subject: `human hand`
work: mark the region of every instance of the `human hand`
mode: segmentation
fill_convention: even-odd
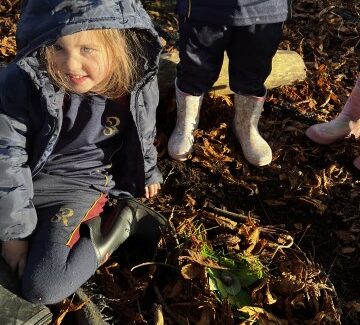
[[[19,278],[22,276],[25,266],[27,258],[28,246],[28,242],[20,240],[11,240],[2,242],[1,249],[1,254],[12,270]]]
[[[157,195],[159,190],[161,189],[161,187],[159,183],[155,183],[157,184],[151,184],[145,187],[145,197],[147,198],[151,198]]]

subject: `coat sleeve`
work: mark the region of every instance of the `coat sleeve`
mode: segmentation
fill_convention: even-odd
[[[162,175],[157,166],[157,151],[154,142],[156,134],[156,110],[158,105],[159,99],[159,94],[157,77],[155,75],[144,87],[142,91],[143,98],[144,102],[144,109],[140,117],[141,121],[140,121],[142,132],[142,140],[144,160],[145,180],[145,185],[148,185],[158,183],[162,183],[163,179]]]
[[[26,115],[26,105],[30,105],[27,97],[26,80],[17,67],[11,65],[0,72],[0,240],[2,241],[25,238],[31,234],[35,227],[37,222],[36,212],[32,202],[33,194],[33,188],[32,177],[30,169],[27,165],[28,157],[26,149],[28,131],[28,125]]]

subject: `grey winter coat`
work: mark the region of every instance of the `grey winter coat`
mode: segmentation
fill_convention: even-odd
[[[265,24],[283,22],[285,21],[290,13],[292,0],[178,0],[178,14],[182,17],[196,21],[207,23],[221,24],[233,26],[249,26],[255,24]]]
[[[0,241],[24,238],[31,234],[36,226],[37,220],[36,212],[32,203],[33,195],[32,179],[42,168],[55,147],[61,128],[64,91],[53,86],[39,60],[39,49],[45,45],[55,41],[59,36],[67,35],[83,30],[103,28],[135,28],[147,34],[145,47],[147,60],[143,70],[143,77],[131,93],[130,108],[133,119],[132,135],[123,145],[119,161],[114,163],[118,174],[114,176],[117,190],[130,192],[134,196],[143,196],[145,184],[161,183],[163,177],[156,166],[157,154],[153,143],[156,132],[155,125],[158,100],[157,71],[160,52],[160,42],[149,17],[138,0],[25,0],[23,4],[21,18],[17,30],[18,54],[14,61],[0,72]]]

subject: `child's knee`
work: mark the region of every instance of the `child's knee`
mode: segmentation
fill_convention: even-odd
[[[63,293],[61,289],[61,285],[55,281],[50,281],[46,279],[33,280],[29,279],[23,279],[22,288],[22,294],[23,298],[32,303],[37,304],[49,305],[58,303],[67,297],[67,295]]]

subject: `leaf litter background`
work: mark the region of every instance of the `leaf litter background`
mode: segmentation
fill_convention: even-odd
[[[158,138],[159,164],[165,179],[161,195],[147,203],[170,218],[170,226],[165,230],[153,262],[144,263],[140,258],[133,259],[143,251],[128,253],[131,247],[126,247],[101,268],[85,287],[110,324],[250,324],[255,320],[262,324],[358,324],[360,311],[359,288],[359,263],[360,205],[359,173],[350,162],[360,154],[359,142],[351,138],[329,146],[316,145],[305,138],[304,131],[313,123],[329,120],[338,114],[351,91],[359,70],[360,46],[360,3],[356,0],[342,1],[338,0],[324,1],[297,0],[293,5],[293,18],[286,23],[280,48],[294,50],[302,55],[308,69],[305,81],[271,90],[260,124],[260,130],[273,149],[274,157],[270,166],[255,168],[245,161],[231,131],[233,108],[231,97],[218,97],[209,93],[203,104],[199,129],[196,133],[195,151],[190,161],[183,163],[170,160],[166,152],[166,141],[174,126],[176,114],[174,99],[162,103],[158,111]],[[8,63],[16,53],[14,34],[18,19],[19,1],[0,0],[0,62]],[[176,48],[177,32],[177,19],[166,1],[144,1],[162,38],[166,52]],[[71,311],[81,307],[68,299],[54,309],[57,324],[65,323]],[[251,298],[251,308],[235,305],[242,301],[243,294]],[[218,279],[227,290],[228,300],[221,294]],[[254,282],[247,286],[243,284],[255,276]],[[262,270],[260,275],[253,269],[254,265]],[[211,276],[216,285],[209,286]],[[235,268],[229,267],[232,262],[237,263]],[[240,278],[242,285],[236,286]]]

